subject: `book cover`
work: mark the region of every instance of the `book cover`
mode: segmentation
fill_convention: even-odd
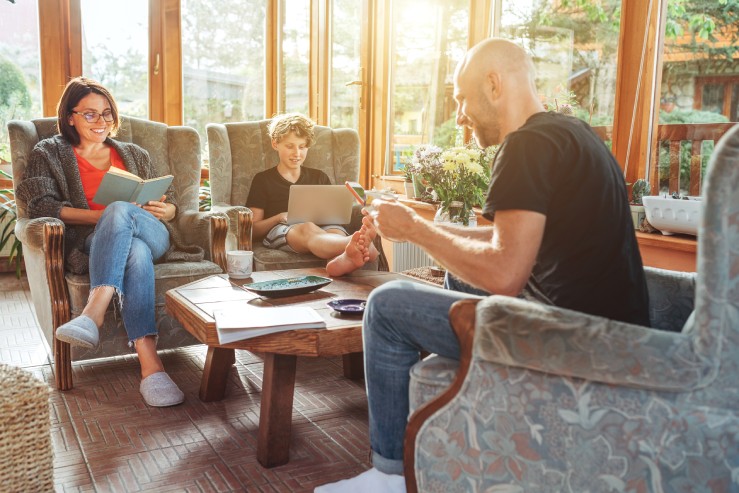
[[[159,200],[165,193],[169,187],[173,179],[173,175],[167,175],[160,177],[145,180],[132,173],[113,167],[112,166],[104,176],[94,197],[93,202],[103,205],[108,205],[115,201],[134,202],[138,204],[144,204],[153,200]]]
[[[302,329],[311,329],[326,328],[326,323],[314,308],[306,307],[258,307],[248,306],[244,309],[237,310],[229,309],[218,309],[213,312],[219,343],[224,344],[268,334],[284,331]]]

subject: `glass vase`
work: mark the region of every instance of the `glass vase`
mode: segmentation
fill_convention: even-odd
[[[443,203],[437,210],[434,217],[434,223],[441,224],[452,224],[465,226],[462,220],[459,216],[464,204],[458,201],[452,201],[444,211]],[[477,218],[475,212],[469,209],[468,223],[467,227],[477,227]]]

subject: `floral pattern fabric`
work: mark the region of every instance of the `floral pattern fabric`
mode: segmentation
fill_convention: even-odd
[[[699,234],[698,275],[647,269],[652,323],[658,330],[619,323],[570,311],[492,295],[478,304],[471,368],[458,395],[423,424],[415,444],[416,476],[420,492],[482,491],[525,492],[739,492],[739,271],[739,126],[733,127],[716,147],[704,186],[704,220]],[[418,406],[420,396],[410,398]]]

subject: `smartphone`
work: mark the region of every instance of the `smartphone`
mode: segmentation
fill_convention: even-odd
[[[385,192],[373,191],[374,190],[366,191],[358,182],[352,182],[346,181],[345,185],[353,195],[356,201],[368,211],[372,211],[371,203],[376,198],[387,200],[395,200],[395,197],[391,194]]]
[[[361,184],[354,182],[346,181],[345,185],[352,194],[357,202],[362,206],[366,206],[366,196],[365,191]]]

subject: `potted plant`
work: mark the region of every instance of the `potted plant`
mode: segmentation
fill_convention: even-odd
[[[466,226],[476,223],[476,216],[472,210],[473,205],[479,205],[483,202],[489,179],[492,151],[479,149],[474,143],[466,146],[457,146],[446,149],[430,145],[423,145],[416,149],[413,165],[433,189],[441,203],[434,222],[447,222],[458,223]]]
[[[210,187],[209,180],[204,180],[202,185],[199,188],[199,211],[210,211],[212,206],[211,188]]]
[[[22,245],[19,239],[15,235],[15,226],[17,219],[16,206],[12,189],[0,189],[0,251],[4,249],[6,245],[10,243],[11,247],[8,258],[8,262],[15,264],[16,277],[20,279],[22,266]],[[12,180],[12,176],[3,170],[0,170],[0,177],[8,180]]]
[[[412,168],[410,162],[406,161],[403,166],[404,187],[405,193],[408,199],[412,199],[416,197],[415,188],[413,182],[413,173]]]
[[[630,204],[632,219],[634,224],[634,228],[638,230],[646,216],[642,198],[650,193],[650,185],[645,179],[637,179],[632,186],[632,198]]]

